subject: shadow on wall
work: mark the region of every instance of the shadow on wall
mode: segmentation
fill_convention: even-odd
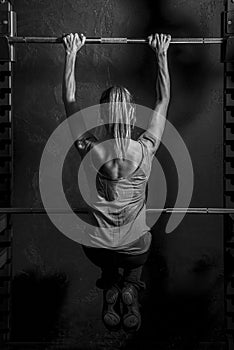
[[[16,341],[52,341],[57,334],[58,321],[61,310],[66,294],[69,283],[65,275],[61,273],[49,274],[44,275],[40,272],[35,271],[25,271],[22,273],[15,276],[12,286],[12,327],[11,340]]]
[[[225,339],[225,329],[222,311],[223,296],[220,292],[223,287],[223,280],[222,276],[214,283],[212,293],[209,288],[200,293],[183,291],[175,292],[169,292],[168,287],[171,278],[166,259],[162,252],[164,243],[162,238],[163,232],[161,227],[165,225],[163,218],[157,228],[157,239],[153,238],[150,255],[143,271],[143,278],[147,284],[147,288],[140,300],[142,316],[142,326],[137,334],[127,342],[126,350],[143,349],[146,345],[151,348],[159,348],[163,350],[173,349],[177,350],[217,349],[224,349]],[[191,274],[199,279],[199,275],[205,274],[209,269],[209,259],[197,261],[191,269]]]

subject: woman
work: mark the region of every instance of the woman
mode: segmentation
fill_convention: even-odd
[[[87,133],[74,142],[81,158],[91,153],[89,160],[90,169],[86,169],[87,173],[93,169],[97,169],[96,184],[97,191],[93,194],[92,201],[93,210],[90,214],[90,222],[94,223],[95,229],[90,235],[93,247],[83,246],[85,254],[93,263],[101,268],[102,272],[101,278],[96,283],[98,287],[103,289],[103,306],[102,319],[106,327],[110,330],[117,330],[122,326],[125,331],[132,332],[138,330],[141,324],[141,318],[138,300],[139,292],[145,288],[145,284],[141,279],[142,268],[148,257],[151,241],[151,233],[149,228],[146,224],[146,188],[151,169],[152,159],[159,146],[165,125],[165,121],[170,97],[170,83],[167,59],[167,53],[171,38],[170,35],[156,34],[148,37],[150,47],[154,50],[158,69],[156,88],[157,97],[154,110],[146,131],[136,140],[131,139],[131,133],[135,123],[135,110],[131,94],[126,88],[119,86],[113,86],[103,92],[100,101],[100,114],[105,127],[104,132],[98,137]],[[63,100],[65,105],[67,117],[78,111],[75,94],[76,89],[75,74],[75,65],[77,52],[85,45],[85,35],[76,33],[64,36],[64,44],[66,52],[63,85]]]

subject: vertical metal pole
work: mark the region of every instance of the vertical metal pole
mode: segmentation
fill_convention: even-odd
[[[224,156],[223,177],[223,188],[224,192],[223,199],[224,208],[233,208],[234,204],[234,188],[233,184],[234,176],[234,100],[234,63],[231,62],[232,58],[226,51],[226,56],[224,64],[224,86],[223,101],[224,105],[223,116],[223,152]],[[224,231],[223,237],[224,255],[224,287],[225,299],[224,303],[225,309],[225,323],[227,347],[228,350],[234,350],[234,306],[233,302],[234,298],[234,247],[234,214],[224,215],[223,223]],[[234,30],[232,17],[233,17],[234,4],[233,0],[226,0],[225,8],[226,12],[223,31],[226,36],[234,35]]]
[[[8,205],[12,207],[13,169],[12,124],[12,61],[14,58],[14,49],[12,45],[11,49],[10,62],[5,62],[0,64],[0,206]],[[12,218],[11,214],[0,214],[0,301],[0,342],[4,342],[9,341],[10,337],[11,323],[11,294],[12,266]],[[15,21],[13,21],[14,14],[12,11],[12,7],[10,1],[1,1],[0,6],[0,35],[16,35],[15,25]]]

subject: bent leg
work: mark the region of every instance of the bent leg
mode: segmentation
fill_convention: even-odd
[[[101,278],[96,281],[96,286],[101,289],[103,289],[103,301],[102,316],[102,320],[106,328],[111,331],[118,331],[121,325],[120,306],[120,292],[121,290],[119,284],[122,276],[119,273],[118,267],[115,263],[113,252],[109,250],[100,248],[92,248],[83,246],[84,252],[90,261],[97,266],[101,268],[102,272]]]
[[[83,246],[82,247],[85,254],[92,263],[101,268],[102,272],[101,278],[99,278],[96,282],[96,286],[101,289],[105,289],[109,288],[114,285],[119,283],[121,279],[121,274],[120,276],[118,265],[115,264],[115,260],[114,257],[113,252],[107,249],[98,248],[94,248]]]
[[[142,254],[134,255],[126,254],[122,254],[122,253],[118,255],[119,265],[119,266],[123,268],[124,272],[123,275],[123,279],[124,285],[131,284],[135,286],[137,290],[145,289],[145,284],[141,279],[142,270],[144,265],[148,258],[149,254],[149,249],[148,251]]]

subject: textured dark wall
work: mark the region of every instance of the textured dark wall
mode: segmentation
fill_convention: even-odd
[[[69,240],[56,229],[45,215],[14,217],[14,298],[13,339],[26,341],[37,340],[57,340],[76,344],[77,349],[96,349],[95,344],[106,349],[121,348],[142,343],[150,348],[152,342],[167,341],[177,349],[197,348],[195,344],[200,341],[213,341],[222,341],[223,315],[222,220],[217,216],[187,216],[177,229],[168,236],[164,232],[168,217],[164,216],[158,221],[153,230],[153,251],[143,273],[148,288],[142,300],[143,310],[143,325],[138,335],[129,340],[124,334],[110,335],[103,327],[100,318],[102,294],[94,285],[99,272],[85,257],[79,245]],[[197,1],[103,0],[59,0],[21,0],[15,3],[15,9],[18,15],[18,35],[55,36],[76,31],[84,33],[88,36],[115,36],[144,37],[153,32],[168,32],[175,36],[220,36],[220,16],[224,2],[212,0]],[[189,149],[193,163],[195,176],[195,185],[191,207],[222,207],[222,66],[220,62],[220,49],[216,46],[171,46],[169,60],[172,83],[172,97],[168,119],[175,125]],[[38,182],[38,170],[41,155],[47,140],[53,131],[65,118],[61,95],[61,91],[64,51],[61,45],[18,45],[17,50],[17,61],[15,65],[14,88],[15,193],[14,200],[16,206],[41,206]],[[113,84],[121,84],[129,88],[134,95],[137,103],[152,107],[155,96],[154,88],[156,68],[153,54],[148,47],[138,45],[104,46],[92,45],[84,48],[79,55],[77,70],[77,88],[81,106],[85,107],[98,103],[102,90]],[[82,203],[76,184],[76,173],[72,165],[78,161],[76,152],[73,148],[69,153],[64,173],[64,186],[71,203],[77,206]],[[157,156],[163,166],[168,182],[167,206],[172,207],[176,199],[177,185],[176,171],[162,146]],[[153,174],[150,183],[149,204],[156,207],[157,187],[157,174]]]

